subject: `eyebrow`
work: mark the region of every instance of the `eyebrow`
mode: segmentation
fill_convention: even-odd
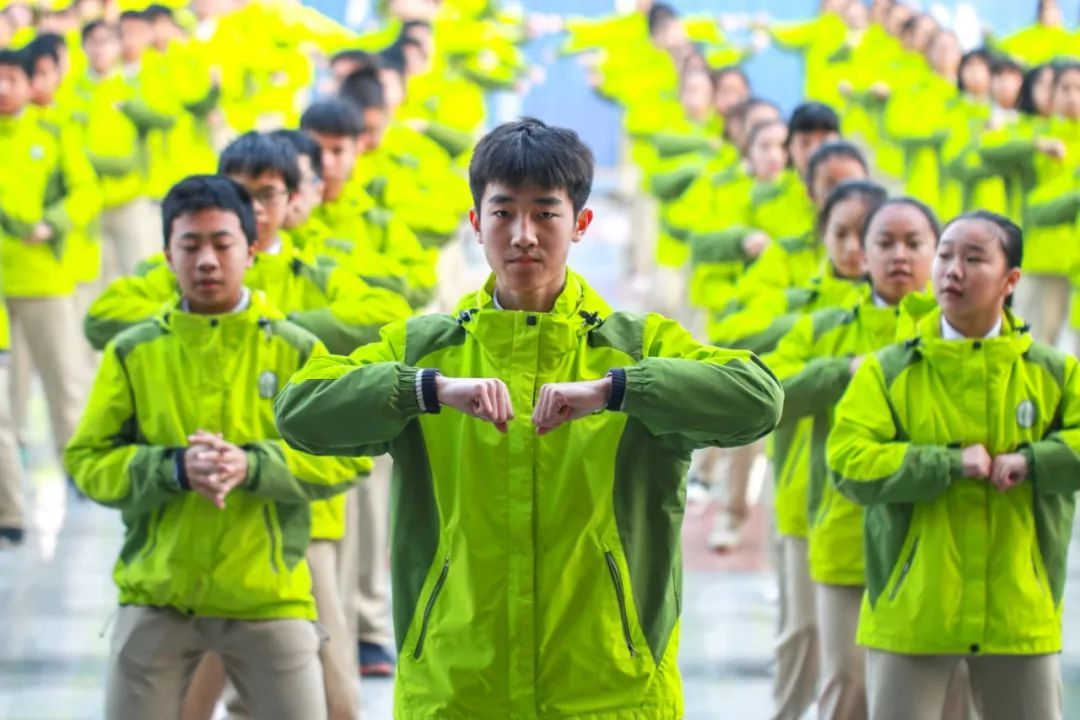
[[[548,195],[532,198],[533,203],[546,206],[557,206],[563,204],[563,200],[557,196]],[[506,204],[515,201],[516,197],[506,194],[497,194],[488,199],[490,204]]]
[[[227,230],[220,230],[207,233],[200,233],[192,231],[187,232],[181,235],[179,239],[182,240],[200,240],[206,237],[213,239],[218,239],[223,237],[228,238],[233,237],[233,233]]]

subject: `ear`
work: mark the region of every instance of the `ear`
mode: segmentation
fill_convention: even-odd
[[[479,212],[477,208],[472,208],[469,212],[469,223],[476,235],[477,240],[479,244],[483,244],[481,233]]]
[[[245,261],[245,267],[249,268],[253,265],[255,256],[257,255],[256,243],[250,243],[247,247],[247,255]]]
[[[571,240],[576,243],[582,240],[585,233],[593,221],[594,215],[593,210],[584,207],[578,215],[575,225],[575,229]]]
[[[1021,278],[1021,270],[1018,268],[1014,268],[1006,274],[1005,289],[1006,297],[1012,296],[1015,292],[1017,286]]]
[[[171,251],[170,247],[167,243],[164,249],[164,255],[169,266],[175,273],[175,268]]]

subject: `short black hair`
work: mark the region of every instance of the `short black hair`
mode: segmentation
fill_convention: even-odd
[[[1006,260],[1008,270],[1021,267],[1023,259],[1023,232],[1020,227],[1005,216],[986,210],[976,210],[963,213],[952,219],[945,227],[943,232],[956,223],[966,220],[981,220],[993,225],[998,231],[1000,241]]]
[[[28,53],[22,50],[0,49],[0,66],[16,67],[22,70],[28,79],[32,77],[33,73],[33,67],[30,61]]]
[[[1009,72],[1013,72],[1019,74],[1023,74],[1024,70],[1023,66],[1011,57],[998,53],[991,55],[991,75],[997,75]]]
[[[339,89],[339,95],[357,106],[362,111],[373,109],[386,109],[386,104],[384,88],[378,76],[378,70],[374,68],[366,68],[357,70],[350,74],[343,80]]]
[[[251,131],[242,135],[230,143],[220,154],[218,168],[219,174],[230,175],[236,174],[256,177],[265,173],[275,173],[281,176],[288,191],[293,194],[300,188],[300,174],[296,151],[292,144],[283,139],[276,138],[268,134]]]
[[[1029,69],[1025,74],[1020,87],[1017,104],[1018,111],[1026,115],[1033,116],[1039,115],[1039,111],[1035,104],[1034,95],[1034,88],[1038,81],[1040,75],[1046,72],[1055,73],[1054,66],[1050,63],[1043,63],[1035,66]]]
[[[966,92],[968,89],[965,85],[963,78],[963,71],[966,66],[974,62],[979,61],[984,62],[987,66],[988,70],[992,70],[993,64],[993,60],[989,51],[985,48],[977,48],[964,54],[961,59],[957,71],[957,87],[959,91]]]
[[[412,30],[417,29],[422,29],[426,31],[432,31],[433,27],[431,23],[425,20],[413,19],[404,22],[400,28],[399,37],[407,37]]]
[[[171,21],[175,22],[173,11],[167,6],[158,3],[154,3],[146,7],[143,12],[146,19],[152,23],[160,19],[165,18]]]
[[[525,117],[498,126],[482,138],[476,147],[469,168],[469,180],[475,208],[479,209],[484,192],[490,183],[499,182],[514,187],[533,184],[545,189],[565,189],[572,202],[575,215],[584,207],[591,192],[594,169],[593,154],[573,130],[550,126],[535,118]]]
[[[304,156],[308,158],[314,174],[321,178],[323,173],[322,162],[322,153],[319,144],[305,132],[295,129],[281,129],[271,132],[271,136],[291,144],[298,156]]]
[[[331,136],[357,138],[366,130],[362,112],[354,103],[341,98],[326,98],[313,103],[302,114],[300,123],[303,130]]]
[[[750,80],[745,71],[739,65],[728,65],[710,70],[712,76],[714,87],[718,87],[721,80],[728,75],[735,75],[742,79],[747,88],[751,88]]]
[[[23,51],[26,55],[29,65],[32,69],[31,73],[35,72],[38,61],[43,58],[51,59],[55,63],[60,64],[60,49],[67,46],[63,36],[52,33],[44,33],[39,35],[26,46]]]
[[[867,217],[865,221],[862,234],[864,243],[868,232],[877,215],[889,207],[896,206],[911,207],[923,215],[932,231],[936,245],[942,235],[942,229],[935,213],[927,204],[913,197],[907,196],[903,196],[888,199],[873,210]]]
[[[797,106],[793,112],[788,123],[789,141],[796,133],[817,132],[834,132],[839,133],[841,129],[840,119],[835,110],[828,105],[820,102],[812,101]]]
[[[393,71],[403,75],[405,71],[405,59],[402,45],[399,43],[395,43],[380,52],[378,57],[380,68]]]
[[[663,25],[677,18],[678,16],[677,12],[672,6],[665,3],[654,3],[648,12],[647,19],[648,29],[651,36]]]
[[[89,22],[84,25],[81,31],[81,43],[85,44],[89,36],[94,32],[100,28],[104,28],[111,32],[118,39],[120,35],[118,26],[109,23],[102,19],[97,19]]]
[[[119,21],[122,22],[126,20],[130,21],[131,20],[150,23],[150,18],[146,15],[145,11],[133,10],[125,10],[119,16]]]
[[[162,202],[162,217],[165,247],[168,246],[173,224],[178,217],[211,209],[216,209],[236,214],[248,244],[253,245],[257,238],[257,229],[251,196],[242,186],[226,177],[219,175],[196,175],[185,178],[170,188]]]
[[[838,204],[852,198],[859,198],[868,208],[867,218],[888,199],[888,193],[886,189],[873,181],[865,180],[848,180],[839,184],[831,191],[826,199],[818,216],[817,227],[819,235],[823,235],[832,213]],[[860,243],[865,245],[865,231],[860,236]],[[868,227],[864,223],[863,230]]]
[[[335,53],[330,57],[330,66],[338,62],[345,61],[357,63],[361,68],[365,68],[369,67],[374,68],[378,68],[378,57],[365,51],[356,49],[347,49]]]
[[[817,148],[808,160],[805,180],[808,187],[812,187],[819,167],[829,160],[835,158],[849,158],[859,163],[865,172],[869,175],[869,166],[864,154],[859,148],[850,142],[841,140],[825,142]]]

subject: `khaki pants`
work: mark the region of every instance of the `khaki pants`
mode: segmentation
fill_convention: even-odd
[[[1021,279],[1014,294],[1014,308],[1019,317],[1031,325],[1031,334],[1037,340],[1051,345],[1055,344],[1061,332],[1065,328],[1069,313],[1070,285],[1066,277],[1057,275],[1025,274]]]
[[[123,205],[103,210],[101,214],[102,248],[102,279],[106,284],[119,277],[133,274],[138,263],[162,248],[160,220],[155,224],[153,205],[147,200],[140,198]]]
[[[798,720],[814,702],[818,673],[819,643],[814,591],[809,575],[808,544],[806,538],[780,535],[778,542],[778,568],[780,596],[780,620],[778,634],[774,649],[777,663],[773,692],[775,704],[774,720]]]
[[[866,697],[865,650],[855,644],[864,587],[815,584],[818,626],[820,630],[820,649],[821,687],[817,705],[819,720],[865,720],[868,714]]]
[[[298,619],[247,621],[188,617],[174,610],[141,606],[121,606],[112,635],[106,682],[106,720],[157,720],[178,715],[183,695],[201,657],[210,649],[221,656],[229,676],[249,708],[259,720],[306,720],[326,717],[325,695],[318,655],[320,640],[314,623]]]
[[[0,527],[9,528],[26,528],[25,503],[22,482],[23,476],[9,403],[5,401],[8,395],[10,378],[8,365],[10,358],[9,352],[0,352]]]
[[[349,492],[347,501],[346,530],[339,555],[339,578],[343,604],[350,637],[363,642],[389,647],[393,645],[393,633],[390,622],[390,584],[388,564],[389,546],[389,485],[392,462],[389,456],[384,455],[375,459],[375,465],[369,479]]]
[[[307,553],[307,558],[312,578],[312,590],[317,606],[320,624],[329,638],[321,647],[319,654],[323,671],[329,720],[358,720],[361,716],[357,654],[354,636],[350,634],[341,599],[338,577],[339,542],[324,540],[312,540]]]
[[[41,378],[48,407],[54,442],[59,457],[74,432],[82,412],[85,395],[85,342],[81,333],[74,300],[71,296],[40,298],[6,298],[12,329],[12,402],[16,422],[25,421],[25,399],[20,419],[19,396],[25,397],[30,377],[21,377],[20,367],[35,369]]]
[[[1063,692],[1058,655],[1014,656],[903,655],[870,649],[868,653],[867,680],[871,720],[937,720],[942,717],[952,676],[962,660],[966,660],[975,697],[981,707],[983,720],[1060,720],[1063,716]]]

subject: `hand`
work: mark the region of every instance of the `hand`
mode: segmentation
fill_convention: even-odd
[[[963,469],[964,477],[971,478],[982,478],[987,479],[991,478],[992,462],[990,455],[982,444],[976,444],[963,449],[962,453]]]
[[[508,422],[514,418],[514,414],[508,388],[503,381],[496,379],[450,378],[439,375],[436,378],[436,391],[439,402],[478,419],[493,423],[500,432],[507,432]]]
[[[30,233],[25,239],[28,244],[41,244],[51,239],[54,235],[52,228],[46,222],[38,222],[32,229]]]
[[[185,457],[185,463],[192,454],[192,449],[196,449],[194,460],[194,474],[189,470],[188,479],[193,490],[203,495],[218,507],[224,509],[227,495],[246,481],[248,468],[247,457],[243,449],[224,440],[220,434],[214,434],[199,430],[188,438],[192,445]]]
[[[547,434],[565,423],[587,416],[605,408],[609,400],[611,387],[611,377],[605,377],[599,380],[546,384],[541,388],[532,420],[538,435]]]
[[[758,231],[750,234],[743,240],[742,247],[745,254],[750,258],[758,258],[771,242],[771,238],[766,233]]]
[[[857,355],[852,358],[849,365],[850,374],[854,376],[857,371],[863,363],[865,359],[865,355]]]
[[[891,89],[888,84],[882,81],[877,81],[870,86],[870,91],[873,96],[879,99],[885,99],[891,95]]]
[[[427,132],[429,126],[425,120],[417,118],[404,120],[402,124],[415,132],[423,134]]]
[[[1026,457],[1020,453],[1010,453],[997,456],[993,460],[990,481],[1001,492],[1008,491],[1023,482],[1027,477],[1029,470]]]
[[[844,79],[839,81],[838,86],[838,90],[841,95],[845,96],[850,96],[853,91],[853,87],[852,83],[848,80]]]
[[[1035,143],[1036,150],[1054,159],[1060,160],[1064,160],[1067,154],[1067,149],[1065,144],[1060,138],[1038,138]]]

